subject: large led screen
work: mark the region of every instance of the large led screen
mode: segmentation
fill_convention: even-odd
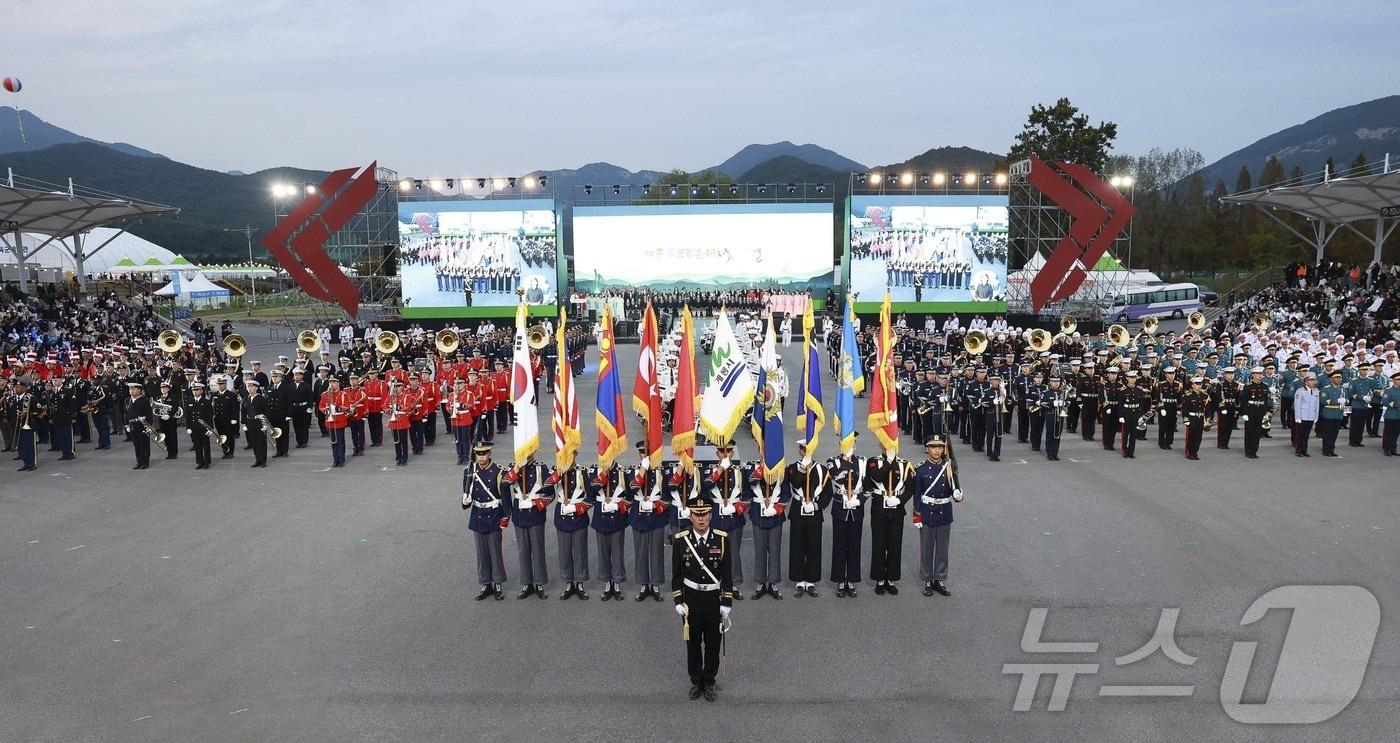
[[[899,195],[851,197],[850,231],[849,286],[859,302],[879,302],[888,289],[894,302],[1001,302],[1005,300],[1008,240],[1008,198],[1004,195]]]
[[[833,212],[830,204],[738,204],[593,207],[576,207],[573,218],[574,282],[579,289],[590,292],[612,287],[728,289],[754,287],[782,290],[826,289],[834,279],[833,242]]]
[[[558,247],[556,218],[552,199],[534,200],[399,202],[399,228],[402,292],[406,309],[435,307],[514,306],[520,298],[517,290],[523,288],[525,301],[532,305],[555,305],[558,293]]]

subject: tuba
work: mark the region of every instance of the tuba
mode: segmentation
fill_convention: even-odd
[[[182,338],[180,332],[173,330],[163,330],[157,337],[156,344],[161,351],[168,355],[172,355],[178,351],[182,345]]]
[[[1077,328],[1077,320],[1073,314],[1065,314],[1060,321],[1060,332],[1066,335],[1070,335],[1074,333]]]
[[[974,330],[967,333],[963,340],[964,348],[967,353],[974,355],[979,355],[985,352],[988,346],[988,340],[985,334],[979,330]]]
[[[300,332],[297,337],[296,344],[299,350],[308,354],[314,353],[321,348],[323,341],[319,334],[314,330],[308,329]]]
[[[1265,331],[1270,327],[1271,322],[1266,312],[1260,311],[1255,314],[1251,320],[1251,326],[1258,331]]]
[[[1120,324],[1112,324],[1108,331],[1108,337],[1111,344],[1117,347],[1124,347],[1130,344],[1131,340],[1128,329],[1124,326]]]
[[[443,329],[436,334],[434,341],[436,349],[441,353],[445,355],[451,354],[457,350],[461,344],[461,340],[458,334],[454,331],[450,329]]]
[[[380,332],[375,338],[374,342],[377,350],[381,355],[390,355],[394,353],[399,349],[401,342],[399,335],[393,331],[384,330]]]
[[[532,349],[538,351],[542,349],[547,345],[549,341],[547,333],[542,325],[534,325],[527,328],[526,339],[527,345]]]
[[[1159,319],[1154,315],[1143,318],[1141,331],[1149,335],[1154,335],[1159,326]]]
[[[224,355],[235,358],[243,356],[247,351],[247,343],[243,336],[236,334],[230,334],[224,338],[221,349]]]
[[[1192,330],[1199,330],[1206,325],[1206,318],[1203,312],[1195,311],[1188,316],[1187,323],[1188,328]]]
[[[1053,341],[1052,337],[1049,332],[1043,329],[1037,328],[1030,331],[1028,337],[1028,345],[1037,352],[1044,352],[1049,350]]]

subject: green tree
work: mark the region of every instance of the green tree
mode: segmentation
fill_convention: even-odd
[[[1027,121],[1007,155],[1008,163],[1022,160],[1033,154],[1044,160],[1071,162],[1084,166],[1097,173],[1105,172],[1112,143],[1116,137],[1117,125],[1111,121],[1092,125],[1087,115],[1071,104],[1068,98],[1061,98],[1053,106],[1037,105],[1032,108]]]
[[[1137,265],[1145,264],[1152,269],[1166,269],[1175,265],[1176,250],[1183,235],[1201,223],[1205,215],[1204,181],[1199,172],[1204,160],[1198,151],[1188,148],[1179,148],[1169,151],[1154,148],[1147,154],[1137,159],[1133,168],[1136,180],[1135,194],[1134,259]]]
[[[1352,163],[1351,167],[1347,173],[1348,177],[1359,177],[1371,175],[1372,173],[1368,165],[1364,151],[1358,153],[1356,158]]]
[[[730,186],[735,185],[734,179],[724,173],[711,169],[694,173],[689,173],[681,169],[673,169],[651,186],[650,191],[636,199],[636,203],[655,204],[711,203],[735,200],[743,195],[732,195]]]
[[[1271,187],[1281,184],[1285,179],[1285,173],[1283,163],[1275,156],[1270,156],[1263,169],[1260,174],[1259,183],[1260,187]]]
[[[1287,185],[1294,186],[1299,185],[1303,185],[1305,180],[1305,175],[1300,166],[1295,165],[1293,169],[1290,171]]]

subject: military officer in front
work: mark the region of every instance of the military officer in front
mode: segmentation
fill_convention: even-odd
[[[502,551],[503,532],[509,523],[509,512],[503,501],[510,497],[510,487],[500,467],[491,461],[492,447],[480,442],[473,450],[477,462],[463,471],[463,486],[462,509],[471,511],[468,525],[474,539],[478,569],[478,581],[482,586],[481,592],[474,597],[478,602],[492,596],[496,600],[503,600],[506,577]]]
[[[946,586],[949,540],[953,520],[952,503],[963,499],[963,494],[957,484],[955,468],[952,462],[945,457],[946,445],[942,438],[935,436],[925,442],[926,460],[914,470],[913,491],[917,497],[914,501],[914,524],[920,531],[920,577],[924,582],[923,594],[931,597],[935,592],[948,597],[950,592]]]
[[[687,645],[687,666],[692,686],[688,695],[692,701],[702,696],[711,703],[717,698],[716,678],[719,665],[722,621],[726,619],[732,607],[731,554],[724,531],[710,529],[711,505],[704,495],[697,492],[692,495],[687,507],[691,516],[691,527],[676,534],[672,546],[672,592],[677,612],[684,621],[683,636]]]

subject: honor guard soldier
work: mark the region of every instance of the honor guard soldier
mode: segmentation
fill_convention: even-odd
[[[211,450],[211,431],[208,425],[214,418],[213,402],[205,395],[206,387],[202,382],[196,381],[190,384],[189,396],[184,402],[188,430],[197,464],[196,470],[208,469],[212,463]]]
[[[864,524],[866,492],[862,486],[866,470],[866,464],[863,458],[854,455],[851,450],[827,461],[826,467],[831,487],[831,512],[833,525],[832,555],[830,580],[837,585],[836,597],[855,597],[861,580],[861,547]]]
[[[1124,458],[1134,458],[1140,418],[1150,406],[1151,398],[1147,391],[1137,386],[1138,372],[1129,370],[1126,375],[1126,380],[1118,406],[1119,414],[1118,421],[1121,426],[1121,453]]]
[[[144,384],[139,381],[127,382],[130,398],[126,410],[126,428],[134,445],[136,464],[132,469],[143,470],[149,468],[150,454],[150,438],[146,430],[154,430],[154,419],[150,400],[144,393]]]
[[[719,665],[722,622],[728,618],[732,605],[733,590],[730,570],[732,555],[725,532],[710,528],[711,505],[702,495],[697,494],[687,505],[692,517],[691,529],[677,533],[672,546],[672,591],[677,613],[683,618],[683,636],[687,645],[687,664],[691,687],[689,696],[692,701],[702,696],[712,703],[718,697],[715,682]]]
[[[589,501],[592,506],[591,527],[595,533],[600,577],[604,582],[601,601],[623,600],[621,585],[626,581],[625,560],[625,535],[631,504],[627,497],[627,478],[625,470],[615,462],[610,469],[602,470],[595,466],[589,470]]]
[[[1319,417],[1321,406],[1320,392],[1317,388],[1317,376],[1310,371],[1302,375],[1302,386],[1295,388],[1290,396],[1292,412],[1292,440],[1295,456],[1302,457],[1309,457],[1308,450],[1309,437]]]
[[[264,425],[268,420],[268,407],[266,396],[261,393],[261,384],[256,380],[243,380],[248,392],[248,398],[244,408],[244,416],[249,446],[253,452],[255,460],[251,468],[266,468],[267,450],[267,434],[264,430]]]
[[[481,591],[475,598],[478,602],[492,596],[498,601],[504,598],[504,583],[507,579],[503,561],[502,546],[503,533],[509,522],[508,513],[502,499],[509,498],[509,484],[505,480],[501,468],[491,461],[491,446],[479,443],[474,449],[475,463],[464,470],[462,506],[464,510],[470,509],[469,526],[475,545],[478,570],[478,582],[483,586]]]
[[[1377,357],[1372,364],[1371,380],[1373,387],[1373,393],[1370,397],[1370,412],[1367,423],[1367,433],[1370,438],[1381,438],[1381,430],[1384,408],[1385,410],[1384,400],[1386,392],[1390,388],[1384,361]]]
[[[946,445],[942,437],[934,437],[925,442],[927,459],[914,470],[913,489],[917,497],[914,503],[914,524],[920,531],[920,577],[924,582],[923,595],[930,596],[935,592],[948,597],[950,592],[946,585],[948,566],[949,539],[953,520],[953,501],[962,501],[963,495],[957,484],[955,468],[952,462],[945,458]]]
[[[1038,402],[1040,390],[1043,383],[1043,375],[1032,373],[1030,361],[1021,363],[1018,373],[1014,376],[1013,385],[1015,396],[1016,427],[1018,443],[1032,443],[1034,449],[1039,450],[1039,436],[1033,442],[1030,437],[1031,429],[1031,406]]]
[[[1179,399],[1179,406],[1185,429],[1185,458],[1189,460],[1199,460],[1199,450],[1206,424],[1211,416],[1211,396],[1203,389],[1204,377],[1196,376],[1191,379],[1190,389],[1183,393]]]
[[[577,595],[581,600],[589,600],[589,595],[583,585],[590,580],[588,547],[589,519],[588,474],[583,467],[573,466],[566,469],[555,468],[550,474],[546,482],[556,493],[553,521],[556,533],[561,577],[566,583],[566,589],[559,598],[565,601]]]
[[[181,400],[172,390],[171,382],[163,379],[159,384],[160,393],[158,399],[152,401],[153,410],[161,411],[156,415],[158,429],[164,436],[164,444],[166,451],[165,459],[176,459],[178,455],[178,430],[179,426],[178,415]]]
[[[1239,386],[1234,377],[1235,367],[1225,367],[1221,372],[1221,377],[1213,388],[1212,402],[1216,413],[1217,437],[1217,448],[1229,449],[1230,440],[1238,419]]]
[[[1336,457],[1335,445],[1345,414],[1346,391],[1342,384],[1342,371],[1333,369],[1328,376],[1329,383],[1320,389],[1321,402],[1320,424],[1322,429],[1323,457]]]
[[[697,495],[702,495],[702,476],[693,460],[688,468],[679,462],[671,470],[666,482],[671,504],[669,524],[667,530],[668,539],[673,539],[675,534],[690,528],[688,503]]]
[[[904,520],[907,514],[905,505],[911,497],[915,470],[908,461],[897,456],[895,450],[886,448],[881,455],[866,460],[864,488],[868,494],[871,523],[871,578],[875,583],[875,593],[881,595],[898,595],[897,583],[901,577],[903,530]]]
[[[747,496],[747,484],[744,470],[733,460],[734,444],[732,440],[720,441],[715,447],[719,461],[710,467],[705,477],[704,490],[713,507],[712,520],[713,526],[728,535],[728,542],[731,552],[731,568],[736,600],[742,600],[743,571],[742,566],[742,544],[748,504],[745,500]]]
[[[781,565],[783,538],[783,528],[786,521],[786,511],[790,496],[785,472],[768,472],[761,462],[757,461],[747,467],[744,474],[749,488],[749,502],[748,516],[753,528],[754,557],[753,570],[756,586],[750,598],[756,599],[766,594],[778,601],[784,597],[777,585],[782,579]]]
[[[514,525],[519,569],[521,574],[522,588],[516,597],[521,600],[535,594],[540,600],[548,598],[544,588],[548,581],[545,551],[545,515],[553,496],[553,486],[547,482],[549,474],[546,465],[534,461],[533,455],[528,455],[525,461],[509,469],[503,477],[511,487],[512,495],[508,498],[510,518]]]
[[[1123,392],[1124,384],[1118,380],[1118,370],[1116,366],[1110,365],[1104,369],[1104,380],[1099,387],[1100,391],[1099,409],[1101,410],[1102,434],[1102,442],[1104,450],[1111,451],[1115,449],[1115,440],[1120,430],[1120,420],[1122,416],[1119,408]]]
[[[49,379],[52,386],[47,402],[47,413],[52,431],[51,435],[52,449],[60,453],[59,461],[74,460],[74,429],[73,420],[76,416],[79,407],[77,390],[74,385],[68,383],[64,377],[56,376]]]
[[[312,417],[312,386],[303,369],[298,367],[293,369],[290,393],[290,408],[291,424],[298,449],[305,448],[309,441],[309,428]]]
[[[629,480],[629,497],[632,503],[629,525],[633,530],[634,552],[634,572],[642,588],[634,600],[642,601],[649,597],[661,602],[659,587],[665,580],[665,530],[669,521],[668,507],[666,502],[664,476],[658,469],[653,468],[645,440],[638,440],[635,445],[640,457],[640,465],[632,470]]]
[[[823,521],[823,515],[832,500],[825,467],[813,460],[808,449],[806,440],[799,440],[797,444],[799,460],[787,467],[786,478],[791,496],[788,519],[790,524],[789,579],[796,584],[796,597],[801,597],[805,591],[811,597],[819,596],[815,583],[820,582]]]
[[[1176,370],[1174,366],[1168,366],[1163,371],[1163,381],[1156,387],[1156,404],[1158,419],[1158,447],[1164,450],[1170,450],[1174,443],[1174,436],[1176,432],[1183,388],[1176,378]]]
[[[979,367],[976,371],[976,378],[964,386],[963,394],[965,406],[969,412],[968,419],[971,444],[974,451],[980,453],[984,451],[988,430],[987,421],[997,415],[994,411],[990,411],[985,402],[988,396],[986,392],[990,387],[990,382],[987,378],[986,369]],[[964,443],[968,442],[965,437]]]
[[[1001,424],[1002,410],[1010,404],[1007,390],[1001,385],[1002,379],[1000,375],[993,375],[988,379],[989,385],[982,388],[980,406],[984,423],[982,427],[985,451],[988,461],[999,463],[1000,459],[1003,430]]]
[[[1258,450],[1261,436],[1264,431],[1263,425],[1265,416],[1272,408],[1271,394],[1267,385],[1263,383],[1264,367],[1256,366],[1250,370],[1250,380],[1241,391],[1240,399],[1242,419],[1245,423],[1244,436],[1245,457],[1250,458],[1258,458]]]
[[[1383,414],[1382,443],[1383,453],[1387,456],[1397,456],[1397,441],[1400,437],[1400,371],[1389,375],[1390,385],[1379,396],[1381,402]]]
[[[284,458],[288,456],[288,452],[293,435],[293,428],[290,422],[293,413],[292,404],[294,396],[294,385],[286,377],[280,365],[271,372],[270,385],[267,393],[270,414],[269,418],[273,426],[283,429],[284,435],[275,440],[273,458]]]
[[[1072,419],[1068,410],[1071,400],[1067,392],[1061,388],[1061,379],[1057,376],[1052,376],[1047,387],[1040,390],[1038,403],[1040,420],[1043,427],[1044,452],[1048,461],[1059,461],[1058,453],[1065,423]]]
[[[1094,363],[1085,363],[1082,368],[1081,376],[1074,380],[1074,388],[1077,396],[1079,419],[1079,430],[1084,441],[1092,441],[1096,440],[1095,431],[1095,424],[1099,418],[1099,403],[1102,393],[1101,384],[1095,373]]]

